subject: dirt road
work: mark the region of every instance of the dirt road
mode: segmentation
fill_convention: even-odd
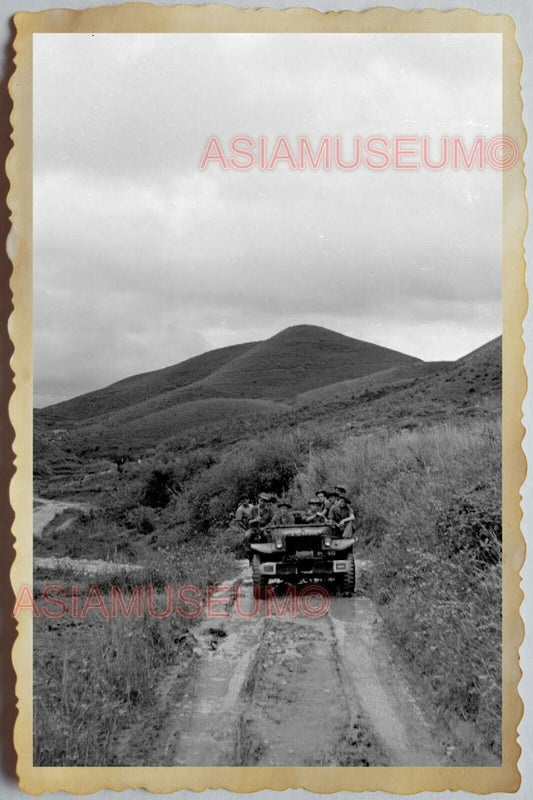
[[[64,528],[69,526],[71,522],[75,519],[79,511],[85,511],[89,509],[88,504],[79,503],[68,501],[66,502],[53,499],[34,497],[33,504],[33,528],[34,538],[38,538],[42,537],[45,527],[57,516],[67,511],[73,511],[72,516],[67,516],[62,521],[60,527]]]
[[[188,682],[178,678],[179,670],[170,670],[161,695],[161,708],[166,710],[153,738],[143,725],[144,752],[138,751],[134,763],[146,763],[147,754],[159,764],[173,765],[252,766],[389,765],[412,766],[448,764],[444,743],[420,710],[391,655],[382,632],[380,619],[370,599],[333,597],[329,612],[315,619],[302,613],[297,599],[295,616],[288,607],[281,617],[271,602],[254,600],[249,571],[243,568],[238,597],[227,618],[205,620],[196,627],[193,666]],[[282,607],[286,591],[280,588],[276,593],[277,604]]]
[[[82,512],[90,510],[89,504],[34,497],[33,522],[34,538],[42,539],[46,528],[51,523],[59,516],[62,518],[52,527],[55,532],[69,529]],[[115,561],[105,561],[101,559],[89,559],[52,556],[40,557],[34,555],[33,564],[34,568],[53,572],[59,569],[69,569],[75,574],[96,576],[110,574],[116,574],[122,571],[135,572],[143,567]],[[50,533],[50,527],[46,535]]]

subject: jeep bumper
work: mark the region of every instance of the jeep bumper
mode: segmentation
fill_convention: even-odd
[[[332,560],[300,561],[289,562],[279,561],[268,561],[262,562],[259,566],[260,573],[266,577],[277,577],[281,578],[289,576],[299,576],[330,577],[340,573],[345,573],[348,569],[348,560]]]

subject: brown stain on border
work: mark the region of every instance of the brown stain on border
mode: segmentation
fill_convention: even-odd
[[[14,374],[10,364],[14,349],[8,331],[8,320],[13,310],[10,282],[12,271],[12,265],[7,255],[6,245],[11,225],[9,208],[6,200],[9,189],[8,175],[2,169],[0,176],[0,240],[3,244],[1,259],[0,280],[0,409],[0,616],[0,680],[3,690],[0,694],[0,734],[1,768],[7,779],[16,780],[16,753],[13,738],[16,716],[15,673],[11,657],[11,650],[16,638],[16,625],[12,615],[15,598],[10,579],[10,569],[15,556],[14,538],[11,532],[14,516],[9,500],[9,485],[15,471],[13,450],[14,432],[8,412],[8,403],[14,388]],[[15,27],[11,19],[9,42],[4,53],[5,63],[4,75],[0,83],[0,159],[5,161],[12,146],[10,116],[12,109],[12,101],[7,87],[15,68],[13,64]]]

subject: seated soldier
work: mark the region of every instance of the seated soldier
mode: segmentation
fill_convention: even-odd
[[[272,518],[272,525],[289,525],[294,524],[294,517],[290,510],[292,507],[288,501],[284,500],[280,500],[277,504],[277,509]]]
[[[339,493],[337,489],[329,490],[328,497],[330,503],[327,516],[332,519],[332,514],[333,510],[337,503],[339,499]]]
[[[331,507],[328,515],[328,519],[336,523],[341,529],[343,538],[349,538],[352,533],[353,523],[355,520],[355,515],[354,510],[343,495],[339,495],[336,501]]]
[[[258,523],[263,528],[271,522],[274,512],[272,506],[272,495],[265,493],[261,493],[259,496],[259,500],[256,512],[257,510],[256,516],[249,522]]]
[[[329,499],[327,490],[323,489],[319,489],[316,493],[316,497],[317,497],[321,504],[321,511],[327,515],[330,507],[331,503]]]
[[[337,492],[339,497],[344,497],[344,498],[349,505],[351,505],[351,501],[348,495],[346,487],[345,487],[341,485],[336,485],[334,488],[336,492]]]
[[[235,520],[239,526],[245,530],[248,529],[250,521],[254,515],[254,506],[250,503],[249,498],[245,496],[241,500],[239,505],[235,513]]]
[[[321,512],[321,502],[316,498],[311,498],[308,502],[308,509],[307,514],[304,519],[305,524],[320,524],[326,522],[326,516],[322,510]]]

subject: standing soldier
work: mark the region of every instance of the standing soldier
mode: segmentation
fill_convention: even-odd
[[[273,515],[272,502],[272,496],[266,493],[260,493],[257,507],[253,507],[255,513],[249,521],[249,525],[244,537],[244,544],[247,555],[251,562],[252,555],[251,554],[250,543],[261,539],[261,530],[271,523]]]

